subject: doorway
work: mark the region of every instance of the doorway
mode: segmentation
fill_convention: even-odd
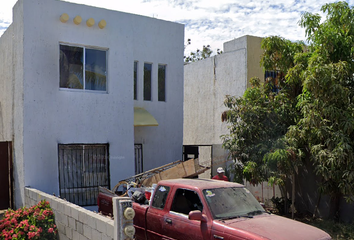
[[[143,166],[143,155],[142,144],[134,144],[135,152],[135,173],[136,175],[143,172],[144,171]]]
[[[0,194],[0,210],[11,208],[13,207],[13,200],[12,173],[12,142],[0,142],[0,187],[1,185]]]

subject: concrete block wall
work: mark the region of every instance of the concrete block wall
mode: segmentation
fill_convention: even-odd
[[[91,239],[114,240],[114,220],[111,219],[88,210],[60,198],[29,187],[25,187],[25,206],[28,207],[35,205],[42,200],[48,201],[55,215],[55,221],[58,228],[59,236],[59,240],[89,240]]]

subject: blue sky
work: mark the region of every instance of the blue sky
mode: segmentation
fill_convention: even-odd
[[[194,51],[198,48],[201,49],[203,45],[211,45],[213,50],[219,49],[223,50],[223,43],[245,35],[250,35],[262,37],[274,35],[281,36],[293,41],[298,40],[305,40],[304,30],[297,25],[303,12],[320,13],[321,5],[336,1],[330,0],[67,0],[65,1],[142,15],[185,24],[185,39],[191,39],[192,43],[186,49],[186,53]],[[1,0],[0,7],[0,36],[12,22],[12,8],[17,0]],[[350,6],[354,6],[354,0],[347,0]]]

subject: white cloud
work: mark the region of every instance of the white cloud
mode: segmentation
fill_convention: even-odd
[[[246,1],[224,0],[131,0],[65,0],[71,2],[142,15],[185,24],[185,39],[192,39],[192,44],[187,47],[187,51],[193,51],[205,45],[210,45],[214,49],[218,48],[222,49],[223,43],[244,35],[250,35],[264,37],[272,35],[277,35],[292,40],[305,40],[304,30],[297,25],[303,12],[319,13],[321,6],[329,2],[334,2],[337,0],[250,0]],[[12,8],[17,0],[3,0],[0,4],[0,36],[11,22],[12,16]],[[354,6],[354,0],[347,0],[350,6]]]

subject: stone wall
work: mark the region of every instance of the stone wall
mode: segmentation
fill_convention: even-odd
[[[79,206],[57,197],[26,186],[25,191],[25,206],[28,207],[35,205],[42,200],[48,201],[55,215],[55,221],[58,228],[60,240],[87,240],[91,239],[114,240],[114,220],[85,209]]]

